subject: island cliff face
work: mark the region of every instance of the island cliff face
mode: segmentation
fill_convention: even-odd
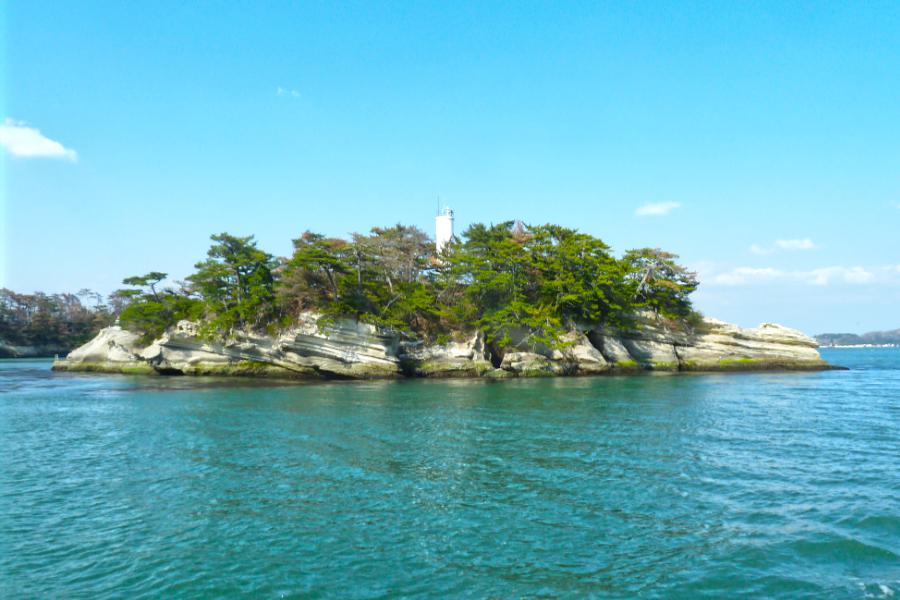
[[[632,330],[616,331],[602,328],[580,327],[567,333],[559,350],[528,344],[526,333],[511,331],[512,344],[501,351],[490,347],[479,332],[457,336],[457,340],[440,345],[409,341],[368,324],[349,319],[338,319],[321,328],[316,313],[303,313],[296,326],[276,336],[242,333],[225,342],[210,342],[199,337],[196,324],[183,320],[149,345],[139,344],[139,335],[116,326],[103,329],[93,340],[71,352],[66,359],[54,361],[54,370],[183,375],[234,375],[297,379],[389,379],[407,377],[474,377],[501,378],[526,376],[589,375],[652,371],[818,370],[832,368],[818,354],[816,341],[800,332],[771,323],[748,330],[709,318],[696,334],[670,330],[657,321],[645,315]]]

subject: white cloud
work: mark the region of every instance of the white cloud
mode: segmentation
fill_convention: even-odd
[[[765,255],[772,254],[779,251],[788,251],[811,250],[819,247],[809,238],[801,239],[776,240],[772,246],[762,246],[757,244],[753,244],[749,247],[749,251],[753,254],[758,255]]]
[[[10,156],[29,158],[59,158],[73,161],[77,161],[77,153],[73,150],[65,148],[62,144],[46,137],[37,129],[29,127],[23,123],[7,118],[0,126],[0,144]]]
[[[705,282],[715,285],[731,286],[760,284],[778,282],[807,285],[824,286],[835,284],[860,285],[880,282],[900,284],[900,265],[891,265],[878,267],[860,267],[832,266],[803,271],[786,271],[774,268],[739,267],[723,272],[711,275]]]
[[[875,273],[862,267],[838,267],[840,266],[815,269],[811,271],[798,273],[805,282],[816,285],[828,285],[833,282],[856,284],[863,284],[872,282],[875,278]]]
[[[775,250],[771,248],[762,247],[756,244],[752,244],[749,249],[750,252],[757,255],[763,255],[772,254]]]
[[[299,91],[294,89],[288,89],[278,86],[276,91],[276,95],[281,96],[287,96],[295,98],[299,98],[301,95]]]
[[[767,281],[784,277],[784,272],[777,269],[771,268],[738,267],[730,271],[713,276],[711,282],[722,285],[741,285],[754,282]]]
[[[781,240],[777,240],[774,245],[780,249],[790,251],[797,250],[808,250],[816,248],[816,246],[809,237],[803,239]]]
[[[662,202],[660,203],[652,203],[646,204],[636,209],[635,215],[642,217],[645,216],[663,216],[680,207],[682,205],[677,202]]]

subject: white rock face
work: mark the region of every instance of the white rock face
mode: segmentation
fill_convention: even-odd
[[[509,352],[504,355],[500,368],[518,375],[535,376],[561,375],[566,373],[566,364],[533,352]]]
[[[320,316],[314,313],[303,313],[298,322],[298,326],[279,337],[278,341],[284,351],[294,353],[300,356],[313,356],[340,361],[345,363],[364,362],[386,365],[396,363],[397,357],[398,340],[396,336],[382,334],[375,326],[350,319],[339,319],[319,327]]]
[[[579,330],[568,331],[560,340],[562,348],[552,349],[542,344],[533,342],[527,330],[523,328],[511,328],[506,332],[510,339],[510,346],[503,355],[501,368],[517,373],[546,371],[550,374],[597,374],[611,369],[610,363],[592,342],[585,333]],[[545,362],[537,360],[534,356],[542,357],[550,361],[551,367],[543,366]],[[512,354],[517,355],[507,359]]]
[[[755,364],[762,368],[768,365],[775,367],[826,366],[819,354],[815,340],[796,330],[773,324],[763,324],[754,329],[743,329],[734,325],[707,318],[706,325],[708,332],[694,336],[687,345],[676,346],[677,353],[686,369],[704,370],[717,366],[724,368],[750,368]]]
[[[589,331],[587,335],[591,344],[599,350],[606,361],[610,364],[622,363],[633,360],[627,349],[619,338],[606,331],[599,330],[597,331]]]
[[[678,358],[674,343],[664,341],[641,339],[622,338],[621,342],[633,360],[640,364],[656,370],[678,370]]]
[[[138,341],[140,337],[138,334],[125,330],[118,326],[113,326],[101,330],[96,337],[85,344],[69,353],[65,361],[70,364],[130,364],[140,360]]]
[[[481,333],[474,332],[466,339],[438,345],[403,340],[373,326],[347,318],[324,322],[314,313],[303,313],[296,326],[275,336],[243,332],[224,342],[203,340],[195,323],[182,321],[148,346],[138,347],[138,335],[115,326],[102,330],[97,337],[54,364],[54,369],[204,374],[244,375],[299,378],[395,378],[403,376],[486,377],[591,374],[641,369],[669,371],[686,370],[819,369],[829,367],[818,354],[816,342],[799,331],[766,323],[754,329],[745,329],[708,318],[695,333],[673,330],[648,315],[641,315],[633,330],[621,332],[586,327],[567,333],[559,350],[527,344],[528,336],[516,331],[522,342],[493,359]]]
[[[298,325],[275,337],[246,333],[242,333],[223,343],[206,341],[199,337],[195,324],[183,321],[144,351],[141,356],[160,371],[199,374],[228,373],[233,367],[253,375],[255,370],[265,369],[271,374],[294,377],[357,378],[395,377],[400,374],[399,361],[396,355],[396,339],[380,334],[375,327],[348,319],[343,319],[329,323],[320,330],[315,323],[318,316],[308,312],[303,316]]]
[[[483,335],[479,332],[474,332],[464,342],[453,341],[443,344],[435,344],[427,345],[420,342],[400,343],[399,355],[403,363],[407,365],[407,370],[418,376],[465,377],[478,376],[492,369],[492,365],[485,347]]]
[[[611,366],[601,352],[592,344],[587,335],[579,331],[571,331],[561,340],[567,345],[561,350],[554,350],[549,357],[566,365],[568,370],[574,373],[588,375],[601,373],[610,370]]]

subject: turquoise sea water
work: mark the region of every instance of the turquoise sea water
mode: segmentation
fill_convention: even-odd
[[[206,379],[52,374],[47,361],[0,361],[0,597],[341,597],[668,597],[900,598],[900,349],[823,350],[826,358],[853,370],[821,373],[615,377],[489,382],[426,381],[275,386]]]

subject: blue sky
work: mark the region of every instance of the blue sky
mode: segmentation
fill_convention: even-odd
[[[305,228],[338,236],[400,221],[432,230],[437,196],[456,210],[458,230],[473,221],[557,222],[601,237],[618,252],[650,244],[674,251],[702,276],[695,303],[707,314],[746,325],[773,320],[811,332],[900,328],[900,3],[471,3],[459,3],[49,2],[12,0],[0,6],[2,29],[0,284],[20,291],[113,290],[125,276],[159,269],[183,278],[204,255],[211,233],[256,234],[262,248],[282,256]]]

